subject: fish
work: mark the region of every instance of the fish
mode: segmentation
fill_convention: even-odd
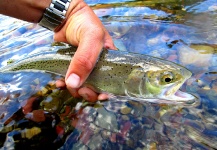
[[[186,68],[180,65],[170,61],[163,59],[146,55],[124,51],[112,50],[103,49],[100,55],[94,68],[84,84],[92,87],[95,91],[100,93],[104,92],[109,93],[113,95],[126,96],[138,98],[143,100],[148,99],[158,99],[178,101],[187,101],[195,99],[195,96],[189,93],[183,92],[179,90],[186,80],[191,77],[192,73]],[[2,68],[0,72],[6,72],[24,70],[43,70],[51,72],[65,76],[67,70],[71,60],[77,49],[76,47],[72,46],[65,48],[60,48],[56,50],[47,51],[33,54],[23,59],[17,61]]]

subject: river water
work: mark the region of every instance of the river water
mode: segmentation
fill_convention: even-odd
[[[217,0],[163,0],[159,1],[121,0],[86,0],[101,20],[113,38],[117,47],[122,50],[155,56],[181,64],[190,70],[193,74],[180,89],[195,95],[200,98],[196,104],[180,105],[132,101],[132,99],[117,99],[105,102],[102,104],[91,104],[77,100],[71,100],[66,90],[62,89],[58,89],[54,87],[55,80],[61,78],[61,76],[41,71],[25,71],[6,73],[0,73],[0,135],[0,146],[4,149],[50,149],[98,149],[150,150],[161,149],[198,149],[217,149],[217,53]],[[3,67],[27,56],[42,51],[48,51],[55,48],[50,44],[53,42],[53,33],[37,25],[0,15],[0,66]],[[36,119],[32,121],[24,118],[34,117],[34,112],[39,113],[39,108],[44,110],[46,121],[41,122]],[[58,108],[64,100],[68,99],[62,108]],[[29,106],[31,102],[38,103]],[[39,116],[39,120],[44,118]]]

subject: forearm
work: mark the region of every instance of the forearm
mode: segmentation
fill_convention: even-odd
[[[0,14],[2,14],[13,17],[30,22],[38,23],[41,18],[45,9],[45,8],[49,6],[51,2],[51,0],[0,0]]]
[[[51,0],[0,0],[0,14],[2,14],[16,18],[30,22],[38,23],[42,17],[43,14],[45,10],[45,8],[49,7]],[[71,15],[80,9],[84,7],[85,3],[83,0],[72,0],[72,1],[66,15],[67,18],[70,14]]]

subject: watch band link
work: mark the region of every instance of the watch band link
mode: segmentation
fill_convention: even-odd
[[[57,31],[58,31],[61,26],[61,24],[63,24],[65,20],[65,16],[70,4],[71,0],[52,0],[52,1],[49,7],[45,9],[45,11],[42,18],[38,24],[50,30]]]

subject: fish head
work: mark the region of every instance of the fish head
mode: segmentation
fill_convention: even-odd
[[[179,89],[187,79],[191,77],[192,73],[187,69],[177,64],[168,61],[160,60],[160,63],[151,63],[148,65],[137,65],[138,67],[132,70],[132,71],[128,77],[128,78],[124,83],[125,92],[128,96],[132,96],[137,97],[148,99],[161,99],[168,100],[185,101],[195,99],[195,96],[192,95],[184,92],[179,91]]]

